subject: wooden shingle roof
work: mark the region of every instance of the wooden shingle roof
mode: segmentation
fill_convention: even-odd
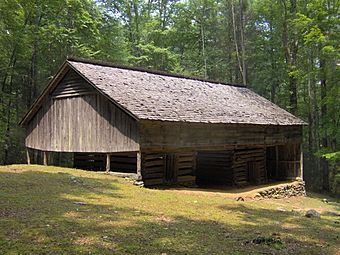
[[[72,60],[68,60],[69,65],[84,78],[104,94],[132,114],[138,119],[168,121],[214,123],[226,123],[272,125],[303,125],[306,123],[247,88],[239,86],[228,85],[216,82],[206,81],[197,79],[152,72],[145,70],[139,70],[119,67],[88,61]]]

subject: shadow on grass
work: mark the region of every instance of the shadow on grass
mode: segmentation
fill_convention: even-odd
[[[326,199],[330,202],[340,203],[340,197],[335,197],[334,194],[326,194],[328,193],[321,194],[313,192],[308,192],[307,190],[307,195],[312,198],[316,198],[321,200]],[[339,208],[340,210],[340,207]]]
[[[0,253],[39,254],[167,254],[291,254],[335,254],[335,246],[339,240],[335,228],[334,218],[308,219],[290,212],[279,212],[274,210],[251,207],[247,204],[233,202],[229,205],[213,207],[209,209],[219,215],[206,216],[203,208],[191,214],[180,208],[176,208],[168,215],[148,208],[150,201],[143,203],[143,190],[136,187],[123,188],[115,178],[99,179],[88,177],[80,177],[67,173],[29,171],[20,173],[0,172]],[[257,245],[249,242],[258,236],[273,236],[280,236],[284,243],[281,248],[268,245]],[[167,203],[157,200],[153,206],[160,209]],[[232,217],[237,218],[237,224],[233,223]]]

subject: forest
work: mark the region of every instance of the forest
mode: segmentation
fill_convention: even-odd
[[[8,164],[24,162],[24,130],[17,124],[25,112],[68,56],[74,56],[163,71],[222,81],[228,83],[245,84],[250,88],[308,123],[304,128],[304,169],[306,184],[309,189],[331,191],[340,186],[340,122],[339,49],[340,37],[339,0],[145,0],[1,0],[0,8],[0,164]]]

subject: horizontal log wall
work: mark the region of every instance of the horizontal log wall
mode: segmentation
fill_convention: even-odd
[[[139,151],[139,146],[138,142],[139,136],[137,122],[115,105],[99,94],[90,94],[58,98],[53,94],[48,97],[45,102],[28,124],[27,129],[26,146],[32,148],[47,151],[70,152],[110,152]],[[84,83],[81,79],[79,83]]]
[[[142,153],[142,177],[145,185],[147,186],[154,185],[163,184],[164,182],[166,163],[166,154],[162,153]]]
[[[184,123],[152,121],[140,121],[140,146],[144,149],[161,149],[168,150],[182,148],[187,148],[198,149],[202,148],[227,149],[227,145],[233,145],[248,146],[281,144],[292,143],[300,143],[302,139],[302,126],[277,126],[225,124]]]
[[[265,166],[265,148],[264,147],[260,148],[248,148],[238,149],[234,151],[233,158],[233,162],[232,169],[234,178],[233,180],[235,185],[242,186],[246,185],[250,183],[255,184],[264,183],[266,179]]]
[[[192,152],[177,152],[179,153],[175,153],[175,168],[177,173],[177,177],[175,181],[178,183],[189,182],[195,182],[196,178],[196,153]]]
[[[145,185],[147,186],[165,184],[170,184],[188,182],[195,182],[195,164],[196,160],[194,152],[178,152],[174,153],[164,152],[142,152],[142,177]]]

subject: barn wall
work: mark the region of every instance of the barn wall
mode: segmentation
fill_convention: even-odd
[[[138,126],[136,121],[101,95],[93,91],[88,87],[84,90],[83,88],[87,86],[79,76],[69,73],[61,82],[51,95],[47,98],[42,106],[28,124],[26,129],[27,133],[25,144],[28,147],[40,150],[64,152],[102,152],[135,151],[139,150],[138,137]]]
[[[149,121],[141,121],[140,126],[140,132],[141,136],[140,145],[144,150],[161,148],[162,149],[195,148],[218,148],[222,149],[226,146],[231,145],[238,145],[242,146],[247,145],[269,145],[293,143],[297,144],[301,143],[302,137],[302,126],[270,126],[248,125],[207,124],[201,123],[181,123],[171,122]]]
[[[142,176],[145,186],[164,184],[170,184],[188,182],[195,182],[196,157],[196,153],[192,151],[187,151],[172,153],[161,151],[154,153],[142,153]]]

